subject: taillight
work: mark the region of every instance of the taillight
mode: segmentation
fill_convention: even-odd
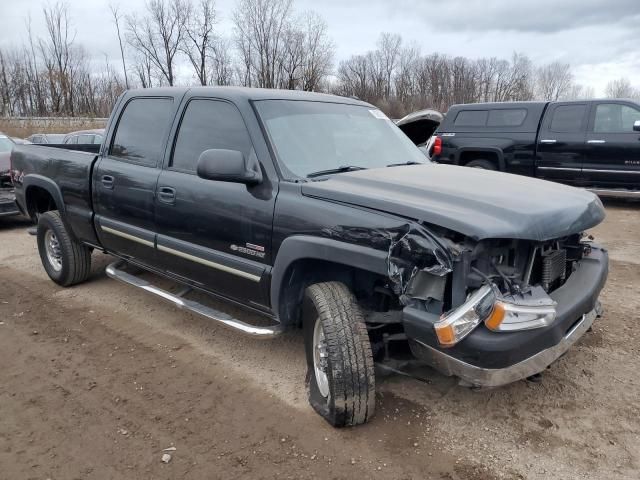
[[[441,155],[442,151],[442,141],[441,137],[437,136],[436,137],[433,145],[432,152],[432,156],[437,156]]]

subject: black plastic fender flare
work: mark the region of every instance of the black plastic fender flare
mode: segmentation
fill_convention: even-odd
[[[272,311],[279,317],[281,292],[287,287],[283,283],[290,266],[296,261],[305,259],[318,260],[323,260],[387,276],[388,272],[388,252],[332,239],[303,235],[298,235],[285,238],[280,247],[271,274],[271,281],[270,296]]]
[[[24,193],[25,209],[29,214],[28,207],[28,195],[30,187],[39,187],[47,191],[51,196],[56,204],[56,208],[62,216],[65,212],[65,206],[62,194],[59,187],[52,179],[36,174],[27,174],[22,181],[22,186]]]

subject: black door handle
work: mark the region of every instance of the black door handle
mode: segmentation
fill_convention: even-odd
[[[176,190],[171,187],[160,187],[158,191],[158,198],[161,202],[169,204],[173,204],[175,202],[176,194]]]
[[[114,181],[114,177],[109,175],[103,175],[101,179],[103,186],[108,189],[113,189]]]

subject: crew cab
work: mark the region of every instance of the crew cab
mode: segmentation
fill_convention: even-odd
[[[107,275],[248,335],[265,339],[301,326],[306,347],[309,402],[334,427],[366,422],[375,412],[374,362],[384,363],[399,349],[472,387],[496,387],[537,374],[566,352],[590,327],[600,312],[598,298],[608,273],[608,253],[583,233],[604,219],[603,205],[592,192],[508,174],[432,164],[381,110],[359,100],[306,92],[220,87],[129,90],[116,103],[98,154],[32,145],[16,146],[11,157],[18,206],[37,222],[37,245],[44,269],[52,280],[65,287],[80,283],[89,276],[92,250],[104,251],[118,259],[106,268]],[[190,291],[204,292],[265,316],[265,324],[255,325],[214,308],[205,298],[195,302]],[[185,288],[161,289],[143,270],[171,280]]]
[[[630,100],[607,99],[601,100],[558,102],[518,102],[453,105],[436,132],[437,138],[433,147],[433,159],[439,163],[450,164],[501,171],[534,177],[592,189],[599,193],[620,196],[640,194],[640,104]]]

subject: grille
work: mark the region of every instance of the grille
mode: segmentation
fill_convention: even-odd
[[[557,279],[564,280],[566,276],[566,250],[562,249],[544,251],[541,256],[542,260],[542,274],[541,279],[543,288],[548,291],[550,287]]]

